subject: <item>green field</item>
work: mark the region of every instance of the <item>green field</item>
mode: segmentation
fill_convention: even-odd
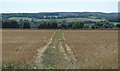
[[[23,17],[12,17],[8,19],[13,20],[22,20],[20,19],[24,20],[28,20],[31,21],[32,19],[33,18]]]
[[[18,20],[18,21],[22,19],[22,20],[26,20],[31,21],[33,18],[35,22],[36,21],[41,21],[46,19],[39,19],[35,18],[23,17],[12,17],[8,19],[13,20]]]
[[[120,22],[109,22],[112,23],[115,25],[120,24]]]
[[[58,21],[59,20],[60,21],[64,19],[39,19],[35,18],[23,17],[11,17],[7,19],[12,20],[17,20],[18,21],[22,19],[22,20],[26,20],[31,21],[33,19],[35,21],[46,21],[53,20],[57,20]]]
[[[101,19],[97,19],[85,18],[67,18],[66,20],[67,22],[71,22],[84,21],[91,21],[98,22],[103,20]]]
[[[92,21],[97,22],[102,21],[102,19],[98,19],[86,18],[68,18],[64,19],[68,22],[72,22],[83,21]],[[22,17],[12,17],[8,19],[13,20],[13,19],[16,20],[22,20],[20,19],[25,20],[27,20],[32,21],[30,20],[35,19],[37,21],[46,20],[44,19],[38,19],[34,18]]]

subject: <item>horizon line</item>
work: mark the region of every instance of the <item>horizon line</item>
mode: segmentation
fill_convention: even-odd
[[[118,12],[101,12],[99,11],[95,12],[85,11],[81,12],[73,11],[60,11],[62,13],[68,13],[66,12],[70,13],[70,12],[83,13],[85,12],[88,13],[86,12],[91,13],[120,13]],[[51,12],[46,12],[48,11],[44,12],[1,12],[4,13],[59,13],[59,11],[56,12],[55,11]]]

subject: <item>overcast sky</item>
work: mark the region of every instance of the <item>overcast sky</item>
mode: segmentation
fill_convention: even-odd
[[[0,2],[1,7],[0,12],[3,13],[31,13],[46,12],[108,12],[106,13],[113,12],[117,12],[118,10],[118,4],[119,0],[3,0]]]

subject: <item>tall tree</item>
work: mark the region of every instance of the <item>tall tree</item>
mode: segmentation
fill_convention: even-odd
[[[74,29],[83,29],[84,27],[84,23],[82,22],[77,22],[71,27]]]

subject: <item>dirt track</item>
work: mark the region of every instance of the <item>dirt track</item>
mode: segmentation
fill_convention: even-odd
[[[51,41],[49,42],[51,43],[49,43],[44,47],[42,49],[41,48],[39,52],[40,52],[38,55],[37,61],[36,61],[38,65],[37,65],[39,69],[43,68],[44,69],[77,69],[77,59],[76,61],[75,57],[71,51],[71,49],[66,45],[68,44],[65,44],[63,32],[59,30],[57,31],[53,34]],[[42,60],[42,62],[40,61],[38,60]],[[42,64],[42,68],[41,66],[40,64]]]
[[[43,61],[42,64],[44,69],[110,69],[108,68],[113,69],[117,68],[118,64],[117,63],[118,59],[117,44],[117,31],[111,30],[95,30],[87,31],[83,30],[79,31],[73,30],[68,31],[58,30],[54,35],[51,42],[47,48],[45,52],[43,52],[43,58],[42,56]]]
[[[53,36],[54,36],[55,32],[54,32],[51,37],[49,41],[43,48],[39,49],[38,49],[37,53],[38,52],[35,62],[35,66],[34,69],[43,69],[43,67],[42,60],[43,62],[42,58],[43,54],[49,45],[51,44]]]

